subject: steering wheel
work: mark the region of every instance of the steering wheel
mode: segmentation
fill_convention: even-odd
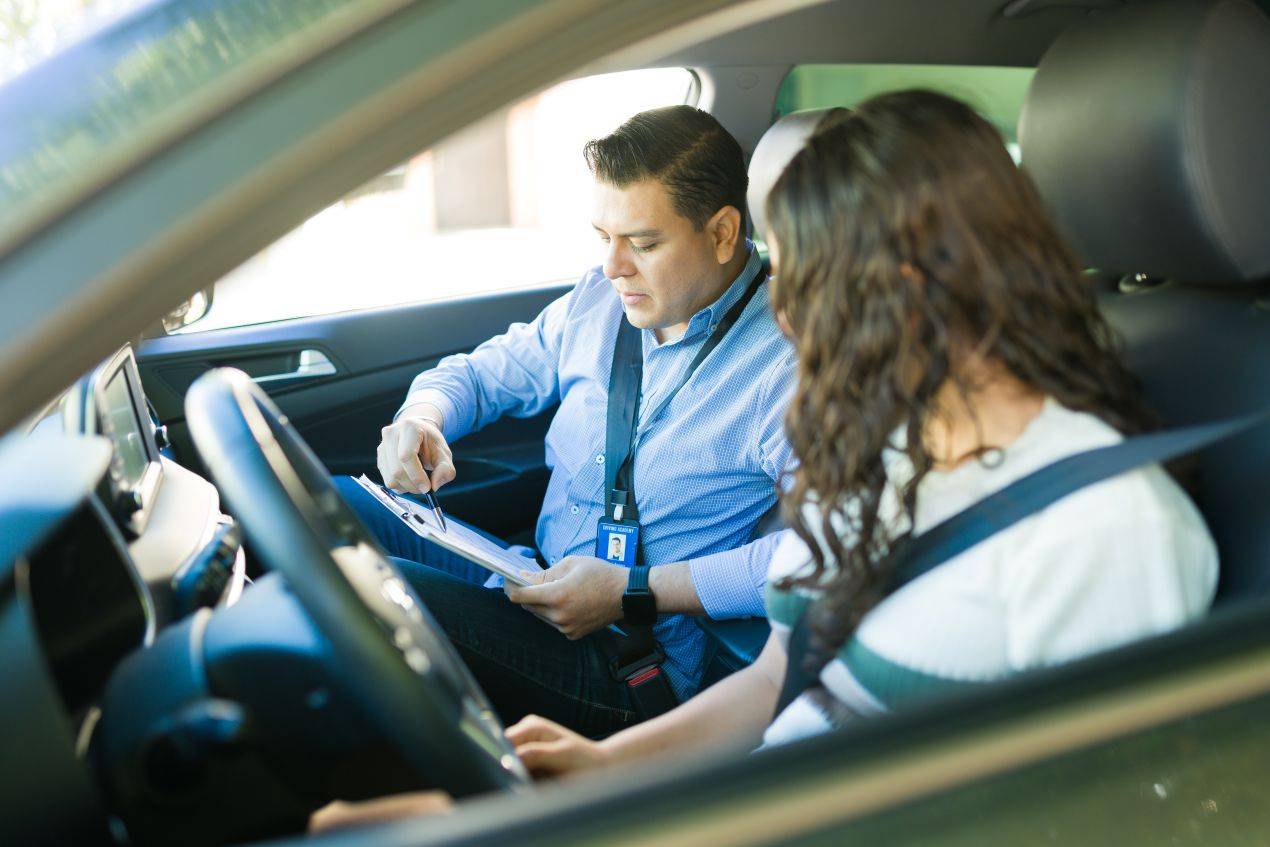
[[[427,783],[438,785],[457,797],[489,791],[525,788],[531,782],[487,699],[441,629],[373,537],[339,495],[323,465],[268,396],[242,371],[222,367],[204,374],[189,389],[185,407],[193,442],[265,566],[280,573],[329,644],[350,696],[355,697],[384,736]]]

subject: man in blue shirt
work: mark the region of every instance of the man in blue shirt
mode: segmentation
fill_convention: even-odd
[[[643,366],[631,472],[644,563],[659,617],[653,631],[666,656],[663,671],[681,701],[697,691],[704,665],[705,637],[691,616],[726,618],[763,614],[763,585],[779,534],[751,541],[757,522],[776,502],[777,483],[791,456],[782,423],[795,376],[794,352],[772,317],[758,253],[743,234],[747,173],[741,148],[710,114],[683,105],[641,113],[584,150],[595,180],[594,228],[605,249],[605,261],[528,324],[517,324],[465,355],[450,356],[417,377],[378,449],[378,466],[386,486],[415,495],[438,489],[456,477],[449,443],[506,415],[526,418],[559,404],[546,439],[546,462],[552,473],[536,529],[537,556],[546,567],[535,586],[505,589],[485,571],[414,535],[348,478],[339,481],[342,492],[395,556],[506,722],[536,712],[590,735],[604,735],[645,716],[608,666],[621,638],[606,627],[620,619],[629,570],[611,560],[625,555],[625,542],[611,547],[607,534],[597,549],[598,522],[606,518],[606,414],[615,342],[623,314],[638,331]],[[685,383],[691,364],[724,317],[755,286],[752,298]]]

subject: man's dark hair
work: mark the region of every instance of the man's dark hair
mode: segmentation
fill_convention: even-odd
[[[584,155],[593,175],[620,188],[648,178],[656,179],[666,187],[676,211],[699,229],[723,206],[734,206],[745,220],[748,176],[742,150],[736,140],[710,113],[685,105],[647,110],[635,115],[608,136],[590,141],[584,146]]]

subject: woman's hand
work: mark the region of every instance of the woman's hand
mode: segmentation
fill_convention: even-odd
[[[392,795],[359,802],[334,801],[313,813],[310,818],[309,830],[312,834],[352,826],[357,826],[447,812],[452,808],[452,801],[447,793],[439,791],[428,791]]]
[[[611,763],[611,756],[603,746],[545,718],[531,714],[506,730],[506,735],[514,746],[518,755],[529,770],[536,776],[560,776],[604,766]]]

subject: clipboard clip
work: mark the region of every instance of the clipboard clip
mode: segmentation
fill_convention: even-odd
[[[400,516],[403,520],[409,521],[412,518],[421,525],[427,526],[427,523],[416,513],[411,510],[403,498],[382,484],[377,484],[380,489],[394,502],[399,504],[402,508]],[[445,526],[443,521],[441,524],[442,531],[445,531]]]

